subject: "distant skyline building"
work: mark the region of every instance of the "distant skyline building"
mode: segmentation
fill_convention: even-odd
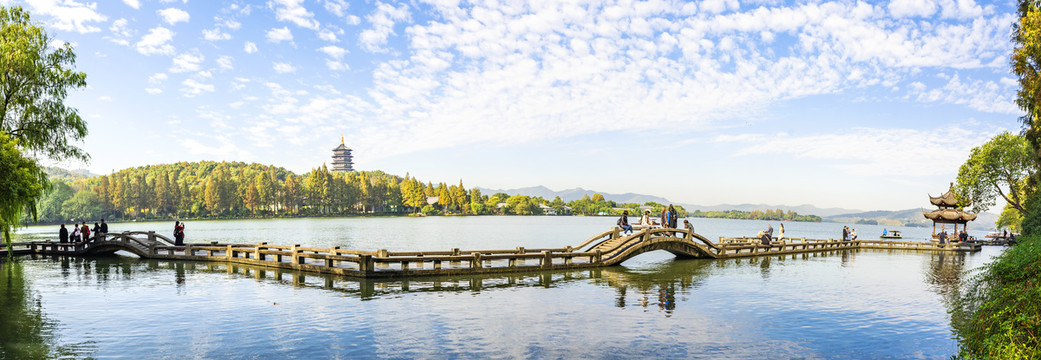
[[[351,151],[353,150],[345,146],[343,136],[341,136],[341,144],[332,150],[333,151],[332,160],[333,158],[332,167],[332,171],[349,172],[353,172],[353,161]]]

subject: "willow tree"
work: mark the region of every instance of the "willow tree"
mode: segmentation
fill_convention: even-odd
[[[35,218],[36,207],[34,202],[42,196],[47,180],[46,175],[40,167],[31,159],[24,156],[17,146],[18,141],[11,138],[0,130],[0,230],[8,247],[11,245],[10,228],[17,224],[24,211],[28,211]]]
[[[49,183],[35,160],[36,155],[60,161],[68,159],[85,161],[89,158],[87,154],[72,144],[86,136],[88,128],[75,109],[64,104],[69,90],[87,86],[85,73],[74,71],[75,55],[70,44],[66,43],[54,49],[50,47],[51,39],[42,27],[33,23],[28,13],[20,7],[0,7],[0,137],[2,137],[4,170],[0,170],[0,229],[9,243],[9,231],[24,210],[30,212],[35,220],[35,203],[42,195]]]

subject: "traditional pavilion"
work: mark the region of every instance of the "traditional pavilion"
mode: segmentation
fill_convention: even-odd
[[[933,220],[933,238],[938,238],[938,234],[936,231],[936,224],[954,224],[954,231],[955,237],[958,233],[958,224],[963,226],[963,230],[967,230],[967,223],[976,219],[977,214],[969,213],[958,209],[959,200],[953,189],[953,183],[952,181],[949,191],[938,197],[929,196],[931,204],[937,206],[937,210],[926,212],[923,209],[923,215],[928,219]],[[971,201],[967,201],[964,206],[971,205]]]
[[[332,171],[349,172],[354,172],[351,152],[352,150],[344,145],[343,137],[341,135],[341,144],[337,147],[333,149],[332,162]]]

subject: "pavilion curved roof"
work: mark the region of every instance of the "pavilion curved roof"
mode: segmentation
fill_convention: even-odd
[[[934,197],[929,194],[930,199],[930,203],[935,206],[944,207],[954,207],[958,205],[960,201],[959,197],[954,193],[953,186],[953,182],[952,182],[948,191],[942,195],[938,197]],[[971,206],[971,201],[967,200],[963,203],[960,204],[963,206]]]
[[[978,214],[969,213],[961,210],[953,209],[940,209],[927,212],[923,211],[923,216],[935,222],[947,222],[962,223],[975,220]]]

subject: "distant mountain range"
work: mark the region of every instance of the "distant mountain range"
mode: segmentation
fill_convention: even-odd
[[[727,204],[713,205],[679,204],[689,211],[697,210],[708,211],[726,211],[730,210],[745,211],[775,209],[790,210],[802,215],[817,215],[829,222],[868,222],[872,221],[882,224],[898,226],[931,226],[931,222],[923,217],[921,208],[893,211],[880,210],[866,211],[855,209],[833,208],[821,208],[808,204],[794,206],[784,205],[756,204]],[[584,195],[602,194],[605,199],[621,203],[639,203],[654,202],[664,204],[677,204],[662,197],[634,193],[614,194],[579,188],[555,191],[543,186],[536,186],[523,188],[500,190],[477,187],[483,194],[488,195],[501,192],[511,195],[524,195],[551,200],[558,196],[566,202],[580,199]],[[993,229],[998,215],[990,213],[982,213],[970,224],[970,228],[985,229]]]

